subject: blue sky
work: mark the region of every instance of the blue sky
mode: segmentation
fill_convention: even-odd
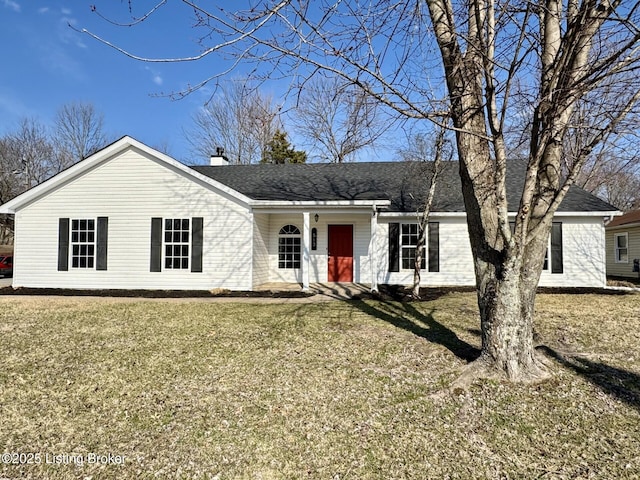
[[[69,23],[80,29],[85,28],[112,42],[141,55],[150,57],[193,54],[197,48],[194,42],[196,33],[185,20],[191,14],[178,4],[167,6],[149,22],[132,28],[115,27],[92,12],[90,6],[95,3],[101,13],[115,20],[130,21],[127,1],[103,0],[79,1],[0,0],[0,37],[3,71],[0,75],[0,135],[16,129],[20,120],[26,117],[36,118],[46,125],[50,125],[59,106],[72,101],[90,102],[103,114],[107,133],[115,138],[128,134],[151,146],[166,148],[172,156],[186,163],[197,163],[202,160],[191,156],[183,131],[190,126],[190,117],[212,93],[206,89],[177,101],[152,95],[180,90],[206,77],[219,68],[221,60],[212,58],[201,62],[173,64],[144,63],[133,60],[89,37],[69,28]],[[133,5],[148,6],[153,2],[141,1]],[[174,21],[180,15],[181,22]],[[142,15],[142,10],[133,13]]]

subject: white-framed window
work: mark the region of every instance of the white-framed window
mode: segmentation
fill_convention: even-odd
[[[628,263],[628,233],[618,233],[614,234],[615,262],[618,263]]]
[[[164,218],[164,265],[165,269],[189,269],[190,249],[190,219],[186,218]]]
[[[95,264],[96,234],[96,224],[95,219],[71,219],[71,239],[70,243],[71,249],[71,264],[72,268],[93,269]]]
[[[401,258],[401,268],[404,270],[413,270],[415,267],[416,249],[419,239],[419,227],[418,223],[403,223],[401,226],[400,242]],[[426,245],[424,246],[421,262],[421,269],[426,269]]]
[[[278,243],[278,268],[283,269],[298,269],[301,265],[301,233],[298,227],[290,224],[282,227],[279,232]]]
[[[550,270],[549,253],[549,247],[546,248],[543,266],[543,271],[547,271]]]
[[[549,255],[551,251],[551,235],[550,235],[547,243],[547,247],[545,253],[544,261],[543,266],[543,271],[550,271],[551,269],[551,264],[550,260]]]

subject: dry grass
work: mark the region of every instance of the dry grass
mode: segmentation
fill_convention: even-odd
[[[374,302],[304,304],[196,303],[184,302],[5,298],[0,301],[0,448],[5,452],[40,452],[43,465],[0,465],[0,478],[218,478],[277,479],[522,478],[580,479],[640,478],[640,296],[538,295],[538,330],[558,369],[552,381],[527,387],[481,381],[467,391],[450,392],[449,386],[479,345],[474,293],[451,293],[429,302],[407,304]],[[45,464],[45,454],[87,455],[91,452],[126,456],[124,465]]]
[[[627,278],[615,277],[611,277],[607,279],[607,285],[610,286],[617,287],[636,288],[640,288],[640,277],[636,278]]]

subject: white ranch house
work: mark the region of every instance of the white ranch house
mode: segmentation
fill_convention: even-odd
[[[294,165],[206,166],[189,167],[129,137],[125,137],[1,206],[0,213],[15,213],[14,287],[96,289],[208,289],[251,290],[269,282],[296,282],[307,288],[311,282],[353,282],[369,284],[373,290],[380,284],[411,284],[416,232],[416,206],[424,189],[421,172],[432,164],[398,162]],[[556,215],[541,286],[601,287],[606,283],[604,219],[616,213],[615,208],[576,187],[572,189]],[[456,161],[447,163],[440,177],[430,220],[428,246],[422,279],[423,286],[459,286],[476,284]],[[508,181],[510,204],[516,208],[522,169],[515,162]]]

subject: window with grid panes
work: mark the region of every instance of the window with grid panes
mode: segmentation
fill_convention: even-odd
[[[281,269],[291,269],[300,268],[301,260],[301,234],[299,229],[293,225],[286,225],[279,230],[278,257],[278,267]]]
[[[164,251],[165,249],[164,263],[165,269],[189,269],[190,226],[190,219],[164,219]]]
[[[94,268],[95,250],[95,219],[73,219],[71,223],[71,260],[72,268]]]
[[[410,223],[406,224],[401,224],[401,230],[400,241],[402,269],[406,269],[413,270],[415,265],[416,251],[416,246],[418,245],[419,235],[419,228],[417,223]],[[426,248],[424,248],[421,263],[421,269],[426,269]]]

